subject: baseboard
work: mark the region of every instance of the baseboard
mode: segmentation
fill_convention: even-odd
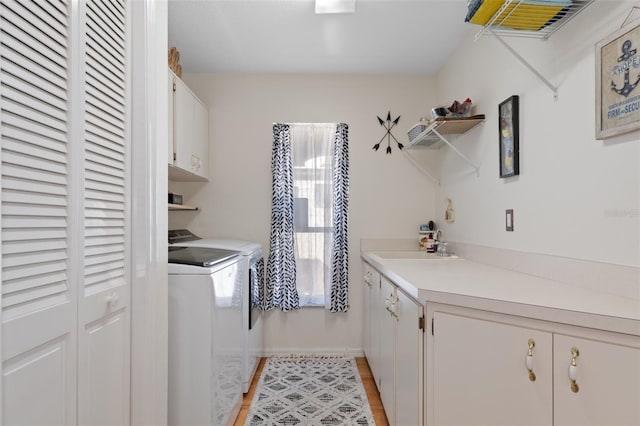
[[[287,355],[291,354],[302,355],[319,355],[342,356],[364,357],[364,352],[362,348],[265,348],[264,353],[263,351],[265,357],[277,355]]]

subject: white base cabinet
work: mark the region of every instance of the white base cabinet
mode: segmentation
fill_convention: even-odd
[[[433,357],[434,425],[484,425],[505,426],[520,425],[543,426],[552,424],[552,395],[551,391],[552,369],[551,361],[552,333],[440,312],[435,312],[434,317]],[[529,339],[533,339],[532,364],[535,381],[531,381],[525,361],[528,351]]]
[[[405,426],[423,425],[424,379],[424,307],[371,267],[365,263],[365,340],[365,353],[382,400],[386,415],[390,425]]]
[[[640,425],[640,337],[607,332],[476,310],[442,305],[428,305],[428,318],[433,318],[433,328],[427,340],[427,408],[428,414],[427,425],[588,425],[617,426]]]
[[[554,416],[555,424],[564,426],[621,425],[640,425],[640,345],[639,338],[618,340],[615,334],[588,337],[590,333],[577,333],[585,337],[554,334]],[[577,392],[573,391],[568,372],[573,359],[572,348],[576,348],[579,352],[575,364]]]

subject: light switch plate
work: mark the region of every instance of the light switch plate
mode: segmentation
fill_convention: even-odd
[[[505,213],[506,231],[513,232],[514,230],[514,210],[512,209],[507,209]]]

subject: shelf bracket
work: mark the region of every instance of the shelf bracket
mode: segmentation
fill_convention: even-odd
[[[508,44],[498,35],[492,30],[488,29],[489,32],[518,60],[530,71],[541,81],[553,92],[553,97],[554,101],[558,101],[558,88],[552,84],[539,72],[530,64]]]
[[[469,159],[463,154],[451,143],[442,135],[437,131],[437,130],[433,129],[431,131],[436,135],[445,143],[461,158],[466,162],[473,168],[476,173],[476,176],[479,177],[479,166],[478,166]]]
[[[432,175],[427,169],[422,166],[416,158],[412,155],[410,150],[403,150],[403,151],[412,164],[424,175],[428,178],[434,183],[438,185],[440,185],[440,179]]]

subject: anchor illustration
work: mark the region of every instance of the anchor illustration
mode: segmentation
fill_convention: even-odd
[[[615,83],[611,80],[611,90],[620,95],[626,97],[637,87],[640,82],[640,74],[637,79],[632,85],[629,81],[630,68],[627,66],[624,73],[624,85],[622,88],[618,89]],[[630,39],[623,42],[622,49],[621,48],[623,55],[617,58],[617,62],[624,62],[636,55],[637,49],[631,50],[631,43]]]

